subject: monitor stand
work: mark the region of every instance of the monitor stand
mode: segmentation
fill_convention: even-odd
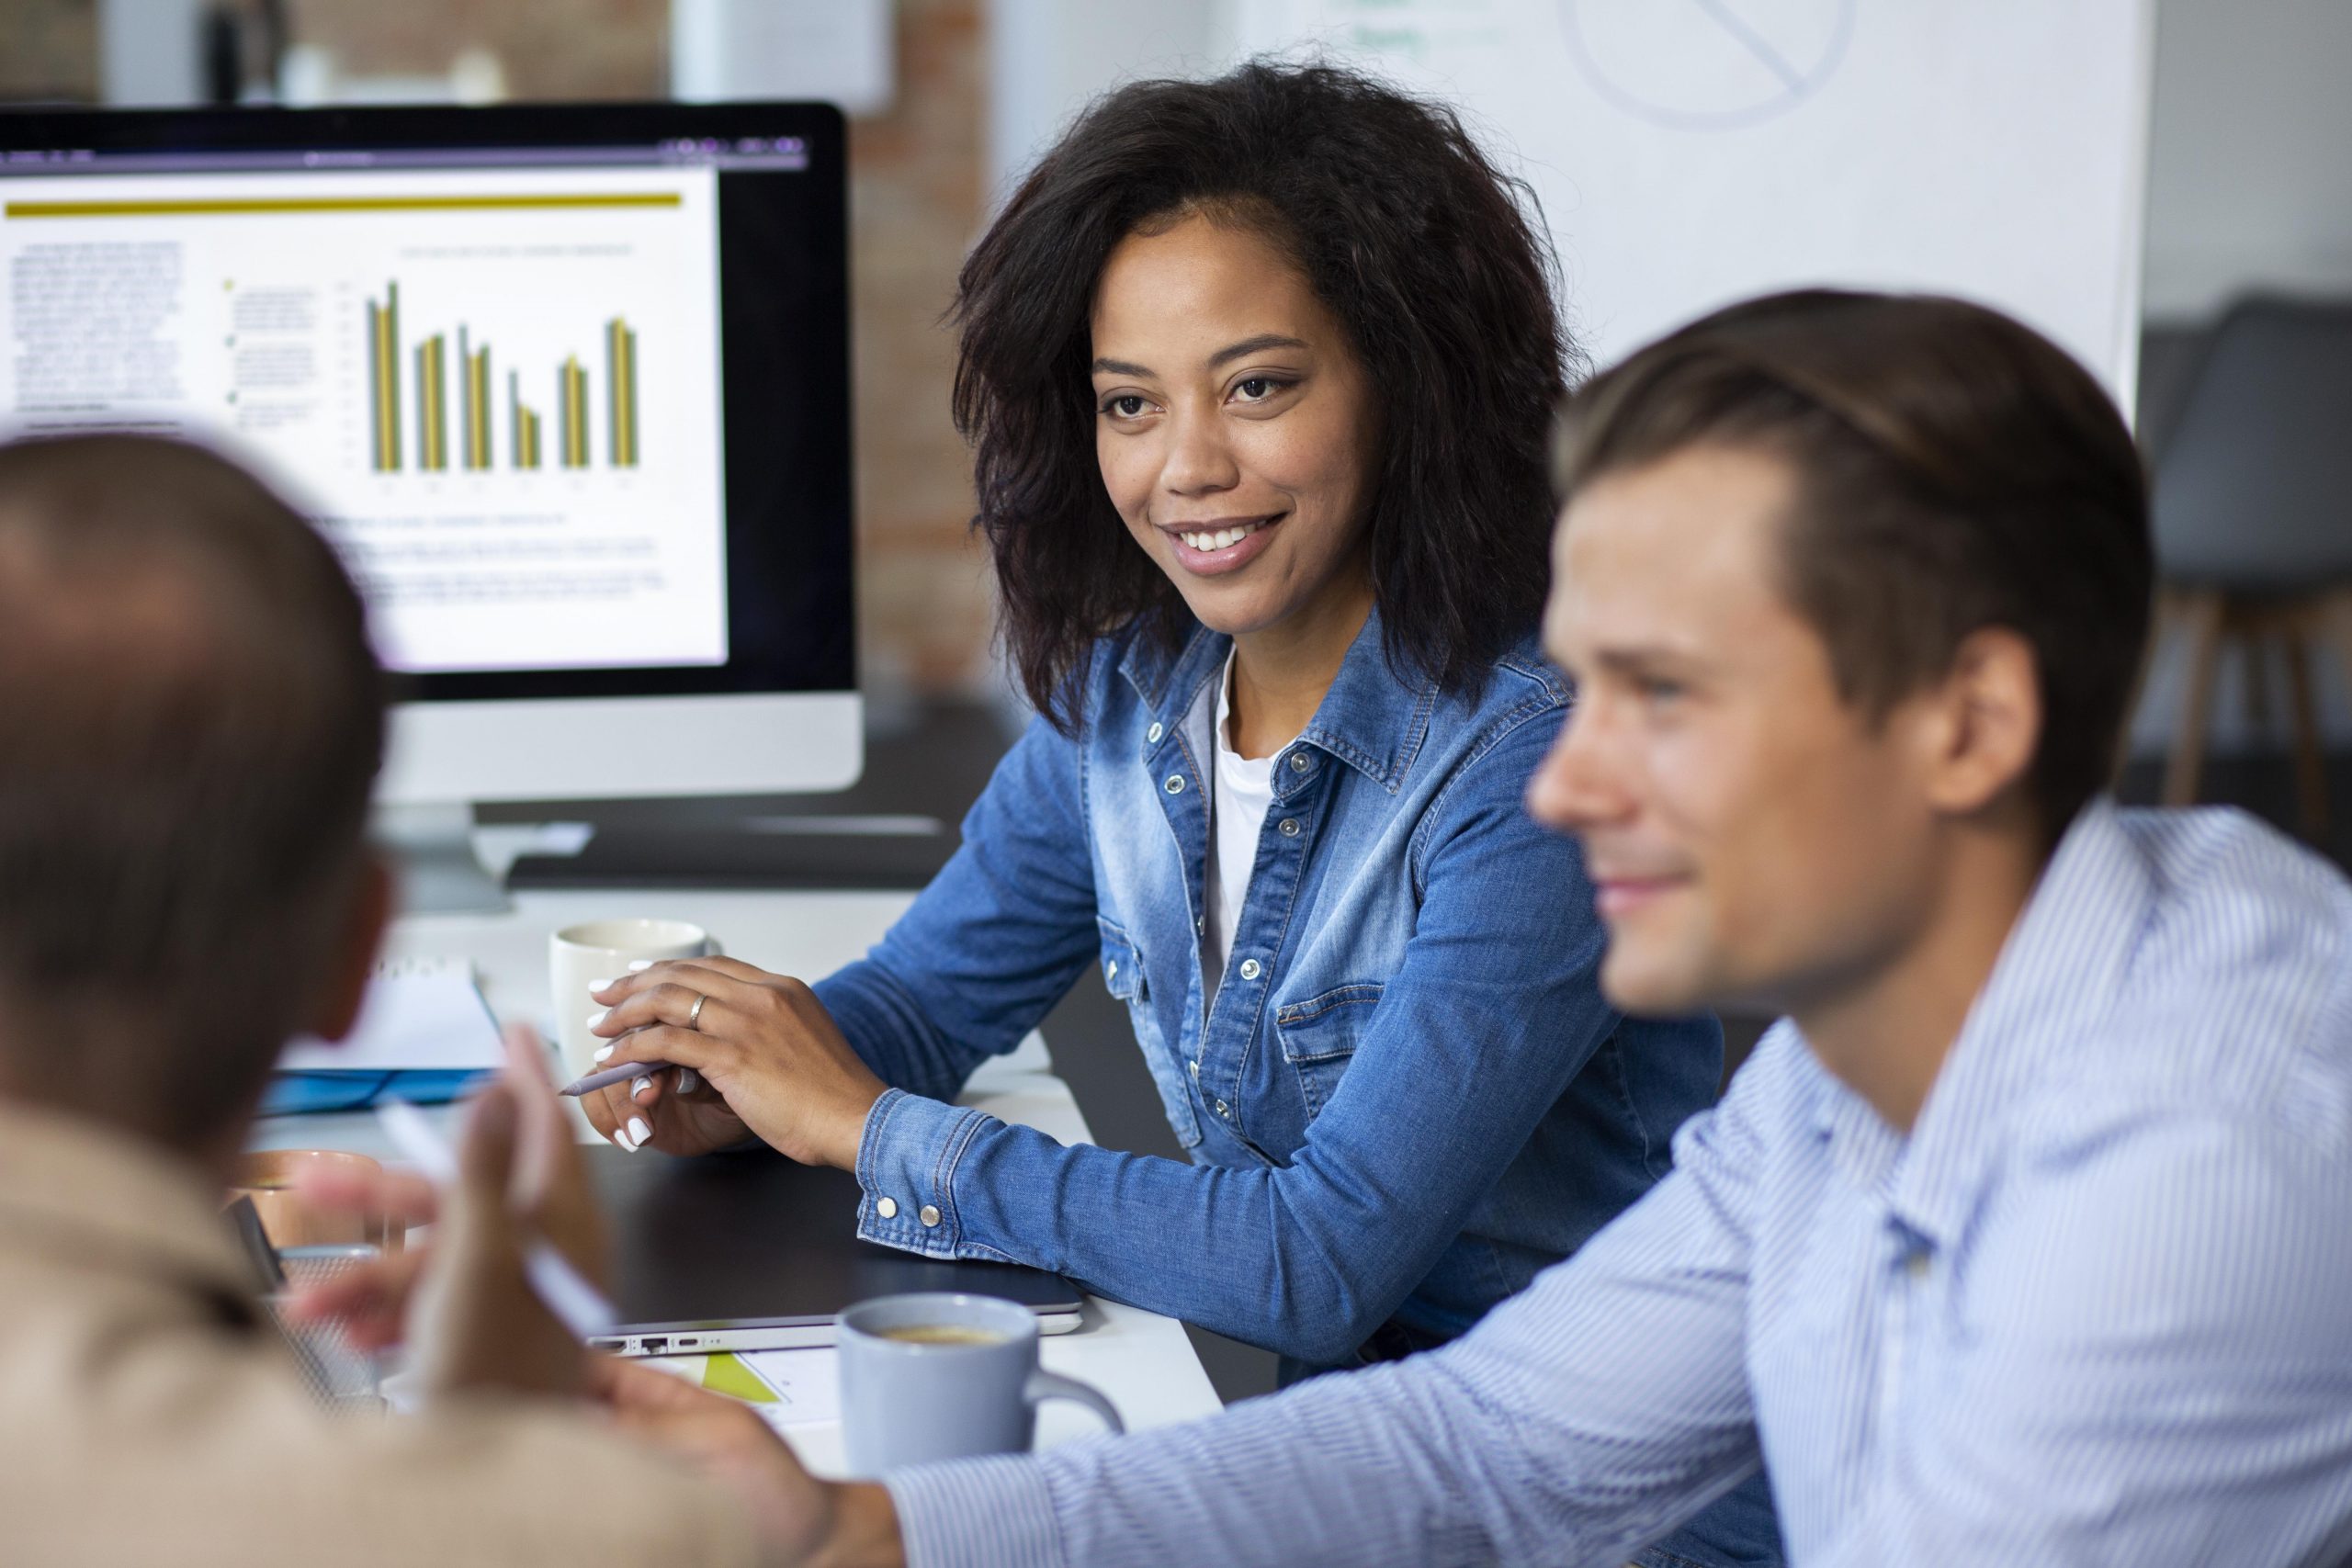
[[[481,862],[473,838],[473,808],[468,804],[438,803],[427,805],[378,806],[371,825],[371,840],[391,859],[397,881],[396,903],[402,915],[503,913],[512,907],[499,877]]]

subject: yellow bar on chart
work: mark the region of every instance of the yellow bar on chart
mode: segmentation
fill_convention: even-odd
[[[401,468],[399,407],[398,284],[393,282],[387,285],[385,303],[379,305],[372,299],[367,302],[372,466],[379,472],[397,471]]]
[[[562,463],[567,468],[583,468],[588,465],[590,450],[587,430],[587,407],[586,377],[575,355],[567,357],[559,374],[559,392],[561,415]]]
[[[461,329],[461,365],[465,378],[464,391],[465,467],[478,471],[491,467],[491,446],[489,400],[489,348],[469,349]]]
[[[419,446],[421,469],[442,472],[447,468],[447,412],[445,338],[437,333],[423,342],[417,349],[420,415]]]
[[[608,375],[608,448],[612,466],[618,468],[638,467],[638,425],[635,345],[635,334],[623,318],[616,317],[606,323],[606,343]]]

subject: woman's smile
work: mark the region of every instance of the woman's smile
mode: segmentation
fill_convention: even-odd
[[[1200,521],[1163,522],[1156,525],[1171,543],[1173,558],[1181,568],[1198,576],[1217,576],[1238,570],[1259,556],[1271,544],[1273,532],[1288,513],[1283,512],[1253,517],[1230,517]]]

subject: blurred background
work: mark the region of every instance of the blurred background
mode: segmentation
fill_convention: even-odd
[[[871,694],[977,696],[998,690],[985,565],[969,539],[967,461],[946,415],[954,345],[941,321],[960,256],[1007,184],[1085,98],[1128,76],[1211,71],[1229,60],[1239,38],[1237,0],[1159,0],[1148,6],[1109,6],[1062,0],[11,0],[0,12],[0,101],[100,104],[634,99],[665,96],[830,96],[850,107],[862,674]],[[2154,456],[2181,423],[2214,329],[2235,300],[2261,291],[2352,296],[2351,8],[2333,0],[2159,0],[2147,197],[2141,426]],[[2249,675],[2242,649],[2222,649],[2207,716],[2222,783],[2235,759],[2292,753],[2291,699],[2280,670]],[[2310,660],[2322,733],[2332,747],[2352,745],[2344,659],[2331,648]],[[2160,660],[2137,735],[2143,754],[2160,756],[2176,734],[2180,675],[2177,656]]]
[[[944,321],[960,257],[1024,165],[1089,97],[1126,78],[1219,70],[1243,44],[1239,0],[1168,0],[1118,6],[1059,0],[8,0],[0,10],[0,103],[28,105],[295,104],[741,97],[829,97],[849,109],[859,650],[870,730],[866,784],[821,810],[916,811],[955,822],[1021,720],[991,647],[992,608],[984,558],[972,543],[967,456],[947,416],[955,345]],[[2134,729],[2125,795],[2233,801],[2256,809],[2352,864],[2352,13],[2343,0],[2156,0],[2135,421],[2154,477],[2166,588],[2163,633]],[[1115,1146],[1175,1153],[1132,1050],[1057,1053],[1101,1141]],[[1124,1034],[1124,1019],[1090,981],[1046,1029],[1051,1038]],[[1270,1371],[1253,1353],[1209,1347],[1209,1367],[1228,1398],[1261,1386]],[[616,802],[589,812],[609,827],[677,822],[677,803]],[[1751,1042],[1761,1021],[1733,1021],[1735,1050]],[[712,821],[748,807],[711,802]]]

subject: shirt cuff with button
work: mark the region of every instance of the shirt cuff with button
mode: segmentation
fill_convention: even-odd
[[[958,1257],[959,1234],[953,1201],[953,1181],[956,1167],[988,1117],[981,1111],[917,1096],[892,1088],[875,1102],[865,1122],[854,1172],[865,1192],[859,1206],[857,1235],[863,1239],[942,1259]]]

